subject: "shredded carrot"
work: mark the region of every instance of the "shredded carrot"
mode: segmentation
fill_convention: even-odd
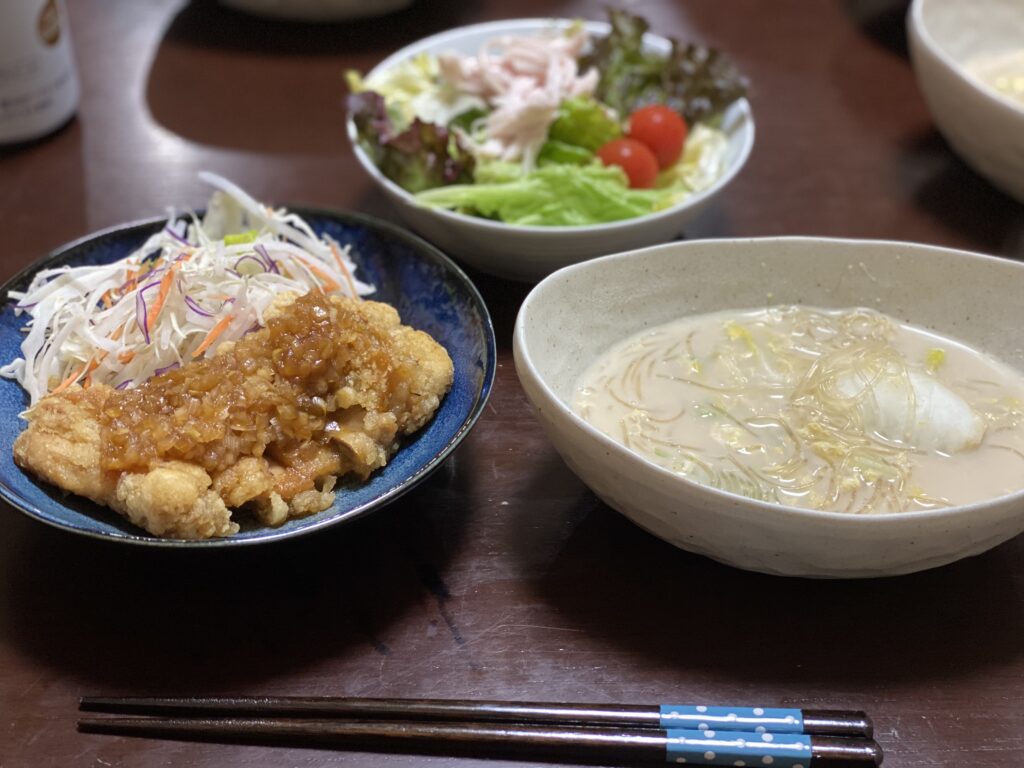
[[[119,341],[123,332],[124,326],[123,324],[117,328],[114,332],[110,334],[109,338],[113,341]]]
[[[110,308],[113,304],[110,298],[111,291],[109,290],[104,293],[101,300],[106,308]]]
[[[336,291],[340,289],[340,285],[331,278],[329,274],[324,271],[311,262],[302,262],[307,267],[319,278],[324,282],[323,288],[328,291]]]
[[[127,270],[127,279],[122,285],[111,291],[120,297],[126,295],[127,293],[135,288],[145,275],[134,270]]]
[[[85,364],[78,368],[55,388],[52,393],[58,393],[68,388],[78,380],[84,373],[86,378],[83,384],[83,388],[87,388],[91,379],[91,374],[100,364],[102,360],[102,356],[98,358],[94,356]]]
[[[87,375],[91,373],[107,356],[110,353],[106,350],[97,350],[88,365]],[[113,341],[118,341],[122,336],[125,325],[123,323],[106,337]],[[118,359],[122,362],[128,362],[121,357],[126,353],[124,352],[118,354]],[[134,357],[134,352],[129,353]]]
[[[204,353],[209,347],[224,331],[232,321],[235,315],[227,315],[215,324],[204,339],[200,345],[192,354],[193,357],[198,357]]]
[[[347,280],[351,293],[351,297],[358,297],[354,281],[350,272],[344,262],[336,245],[332,242],[330,245],[331,251],[337,265]]]
[[[91,385],[92,372],[98,367],[107,354],[107,351],[102,351],[99,355],[92,358],[87,365],[85,371],[85,377],[83,383],[83,388],[86,389]]]
[[[56,394],[66,389],[76,382],[85,370],[86,366],[84,365],[76,370],[56,387],[51,394]]]
[[[172,264],[165,273],[160,283],[158,296],[153,306],[149,311],[146,320],[147,329],[152,330],[155,322],[164,304],[169,293],[177,265]]]
[[[131,362],[135,356],[135,352],[132,350],[124,350],[118,354],[118,361],[124,364]]]

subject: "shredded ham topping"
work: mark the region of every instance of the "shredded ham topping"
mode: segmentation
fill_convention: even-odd
[[[466,57],[453,53],[441,54],[438,58],[441,80],[464,92],[480,96],[496,108],[486,117],[486,140],[475,148],[484,156],[511,161],[520,159],[531,169],[562,101],[575,96],[593,94],[600,76],[594,68],[580,75],[576,59],[589,41],[589,33],[582,27],[562,33],[538,37],[502,36],[485,41],[476,57]]]

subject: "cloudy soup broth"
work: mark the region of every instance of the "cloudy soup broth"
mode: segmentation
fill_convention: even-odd
[[[928,510],[995,498],[1024,488],[1024,375],[991,357],[956,342],[867,309],[829,310],[789,306],[689,316],[645,331],[615,345],[594,362],[579,381],[574,404],[577,413],[612,438],[651,461],[696,482],[768,502],[813,509],[863,514]]]
[[[973,75],[998,92],[1016,101],[1024,109],[1024,47],[1016,50],[994,54],[987,54],[976,57],[967,63],[967,68]]]

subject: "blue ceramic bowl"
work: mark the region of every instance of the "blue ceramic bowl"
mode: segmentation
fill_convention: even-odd
[[[429,333],[446,348],[454,362],[454,384],[430,424],[406,440],[388,464],[364,483],[341,483],[333,507],[320,513],[289,521],[277,528],[258,527],[254,522],[231,537],[201,541],[182,541],[149,536],[112,511],[40,481],[13,464],[12,443],[26,425],[19,415],[27,405],[27,396],[16,381],[0,378],[0,498],[40,521],[77,533],[119,541],[168,547],[195,548],[251,544],[288,538],[350,520],[390,502],[419,483],[449,455],[474,425],[489,395],[495,373],[495,338],[490,318],[482,298],[467,276],[446,256],[422,240],[394,226],[367,216],[313,209],[294,208],[317,232],[329,234],[342,244],[349,244],[361,280],[375,285],[376,293],[367,298],[394,305],[404,323]],[[127,256],[166,223],[163,218],[108,229],[65,246],[12,278],[0,291],[0,359],[5,363],[19,356],[26,316],[16,317],[7,291],[25,289],[36,271],[50,266],[104,264]]]

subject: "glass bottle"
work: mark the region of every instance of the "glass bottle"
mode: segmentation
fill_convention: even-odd
[[[33,140],[54,131],[68,121],[78,108],[79,86],[72,51],[67,11],[63,0],[0,0],[0,145]]]

